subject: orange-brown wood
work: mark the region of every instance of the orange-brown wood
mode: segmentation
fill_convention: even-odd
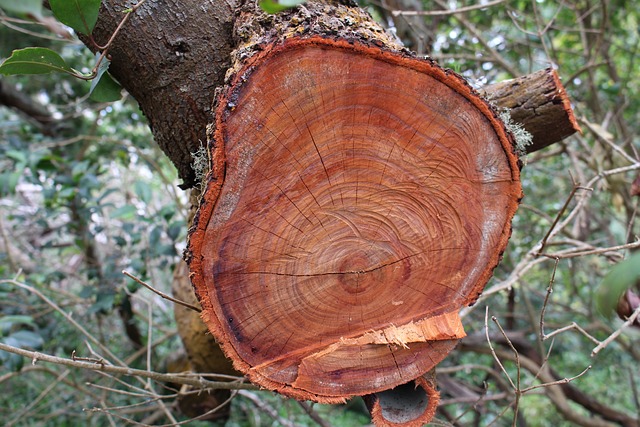
[[[498,262],[510,234],[510,223],[521,196],[518,165],[510,137],[492,109],[459,77],[431,63],[370,46],[311,37],[266,46],[238,72],[217,102],[216,121],[210,130],[212,138],[211,167],[195,225],[191,231],[188,252],[192,281],[203,308],[202,318],[239,370],[257,384],[296,398],[332,402],[385,390],[418,378],[442,360],[465,335],[457,311],[476,300]]]
[[[435,387],[435,373],[431,379],[426,376],[419,377],[409,383],[397,387],[393,389],[365,396],[364,400],[371,414],[372,420],[377,427],[421,427],[429,422],[435,414],[440,400],[439,394]]]

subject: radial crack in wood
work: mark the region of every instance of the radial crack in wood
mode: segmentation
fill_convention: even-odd
[[[187,254],[191,278],[203,308],[202,317],[236,367],[257,384],[292,397],[330,403],[385,390],[418,378],[439,363],[464,335],[457,310],[475,302],[498,262],[510,236],[510,223],[521,196],[518,163],[511,138],[493,110],[460,77],[430,62],[368,45],[313,37],[265,46],[238,71],[217,100],[216,121],[210,128],[212,166],[189,242]]]

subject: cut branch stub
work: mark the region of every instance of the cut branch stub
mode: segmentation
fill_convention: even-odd
[[[567,137],[581,131],[571,107],[571,103],[556,71],[551,68],[547,68],[528,75],[490,85],[481,89],[480,93],[501,108],[507,108],[514,122],[519,123],[532,135],[532,144],[524,148],[529,153],[542,149]]]
[[[188,248],[192,281],[203,307],[203,319],[238,369],[259,385],[299,399],[331,402],[388,389],[419,377],[441,361],[464,334],[457,311],[475,301],[498,262],[510,234],[510,223],[521,196],[518,163],[508,134],[489,106],[457,75],[445,71],[433,63],[376,48],[314,37],[270,45],[250,59],[218,99],[215,124],[210,128],[212,165]]]

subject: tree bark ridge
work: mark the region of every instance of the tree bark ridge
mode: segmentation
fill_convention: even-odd
[[[183,188],[189,188],[197,182],[192,166],[194,153],[206,143],[206,125],[211,119],[211,104],[216,87],[222,84],[225,73],[230,64],[229,55],[234,46],[232,36],[233,2],[225,0],[148,0],[132,16],[116,38],[109,52],[111,60],[109,71],[136,100],[149,122],[155,141],[176,166]],[[127,1],[103,2],[98,21],[92,35],[99,44],[106,43],[122,19],[124,10],[129,6]],[[84,36],[84,43],[95,52],[96,47]]]

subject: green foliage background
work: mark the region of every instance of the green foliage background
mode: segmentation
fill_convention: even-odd
[[[624,0],[592,1],[508,0],[498,5],[457,15],[421,16],[427,37],[413,23],[404,33],[400,16],[393,27],[407,44],[415,43],[416,34],[429,41],[429,54],[479,86],[551,66],[557,67],[585,132],[528,157],[522,173],[525,199],[514,221],[511,242],[487,289],[511,279],[520,270],[511,290],[495,293],[464,314],[470,345],[462,345],[442,363],[442,373],[474,393],[479,399],[460,402],[444,394],[439,425],[483,425],[573,426],[541,387],[522,396],[515,414],[514,397],[506,376],[497,366],[485,339],[485,310],[546,359],[545,364],[562,378],[575,376],[591,365],[591,370],[571,384],[609,408],[638,419],[640,386],[638,333],[628,330],[595,357],[590,356],[595,344],[574,328],[543,342],[539,338],[540,315],[552,276],[554,288],[546,307],[545,332],[576,324],[601,341],[617,328],[622,321],[600,317],[595,308],[595,296],[605,274],[630,251],[624,250],[561,259],[529,258],[532,250],[548,231],[576,183],[594,182],[590,190],[578,191],[561,220],[586,196],[585,203],[550,242],[546,252],[557,253],[617,246],[638,240],[637,199],[628,194],[631,183],[638,175],[638,168],[604,177],[602,171],[638,164],[640,145],[639,11],[632,3]],[[132,367],[162,371],[165,358],[180,351],[171,305],[120,274],[123,268],[169,294],[173,269],[179,261],[186,234],[187,196],[177,188],[176,171],[155,145],[135,101],[127,96],[115,103],[98,103],[88,99],[90,83],[61,75],[0,76],[0,84],[11,85],[45,108],[52,120],[45,126],[11,109],[0,107],[0,280],[0,342],[69,358],[73,350],[84,357],[102,357],[101,352],[38,296],[12,284],[12,280],[29,285],[55,302]],[[10,353],[0,352],[0,387],[11,392],[0,393],[0,417],[6,425],[55,426],[120,425],[120,418],[86,410],[144,403],[145,398],[98,389],[95,384],[123,390],[136,381],[124,378],[120,382],[91,372],[30,362]],[[59,39],[23,14],[4,9],[0,1],[0,58],[8,58],[13,50],[37,45],[57,51],[71,68],[88,74],[96,59],[79,41]],[[297,404],[267,393],[255,393],[275,414],[267,412],[245,396],[234,399],[230,427],[315,424]],[[320,414],[334,426],[361,426],[369,422],[361,403],[355,401],[344,407],[315,406]],[[540,383],[537,375],[505,359],[502,364],[512,380],[519,378],[523,387]],[[139,411],[119,409],[111,412],[152,425],[151,401]],[[470,6],[477,2],[425,0],[420,5],[426,10]],[[125,334],[121,312],[132,311],[134,324],[141,334],[139,344]],[[361,5],[382,21],[393,22],[388,10],[373,2]],[[155,343],[150,367],[140,346],[150,339]],[[568,408],[588,418],[593,414],[571,401]],[[488,322],[491,337],[501,337],[495,323]]]

